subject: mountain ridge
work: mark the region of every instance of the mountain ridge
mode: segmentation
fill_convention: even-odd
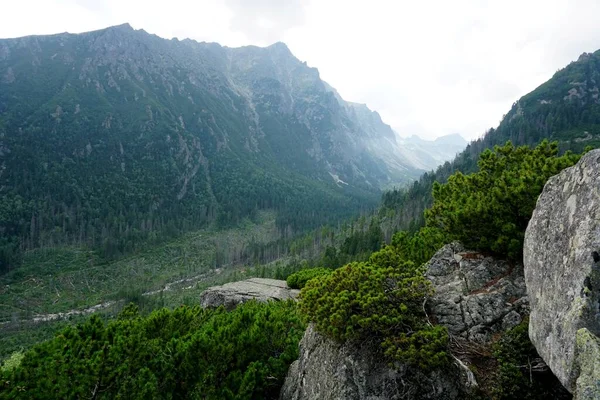
[[[235,48],[191,40],[164,39],[124,24],[81,34],[40,35],[0,40],[0,148],[4,157],[0,164],[0,209],[6,210],[0,219],[0,230],[5,234],[0,247],[7,254],[41,246],[69,243],[102,245],[108,254],[130,251],[140,241],[197,228],[208,223],[234,224],[264,208],[278,211],[278,227],[288,233],[351,216],[375,206],[382,187],[414,181],[422,172],[390,150],[388,143],[397,146],[391,128],[365,106],[357,109],[332,92],[331,87],[320,79],[319,71],[296,58],[285,44],[277,43],[265,48],[250,46]]]
[[[424,223],[423,211],[432,204],[432,188],[434,182],[444,183],[454,172],[470,173],[476,170],[478,157],[483,151],[510,141],[516,145],[534,145],[545,139],[558,142],[561,153],[570,150],[580,153],[586,146],[600,147],[600,49],[592,53],[583,53],[579,58],[558,71],[547,81],[515,102],[496,128],[490,128],[482,137],[472,141],[451,161],[424,175],[406,190],[395,190],[384,194],[382,204],[384,209],[395,210],[395,228],[403,230],[415,230]]]

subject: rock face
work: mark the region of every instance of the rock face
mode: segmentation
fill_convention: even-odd
[[[598,368],[598,359],[590,364],[590,354],[598,354],[597,337],[600,333],[600,256],[595,252],[600,251],[600,151],[596,150],[586,154],[576,165],[563,171],[549,180],[540,196],[525,235],[524,250],[524,271],[531,308],[529,335],[537,350],[564,386],[578,398],[593,398],[584,394],[600,390],[600,372]]]
[[[528,304],[522,266],[494,259],[476,252],[468,251],[459,243],[454,243],[443,246],[427,264],[426,276],[433,284],[436,294],[427,302],[436,322],[447,327],[449,332],[473,342],[484,343],[489,341],[494,333],[504,331],[519,324],[528,312]]]
[[[593,400],[600,399],[600,386],[598,378],[600,375],[600,341],[598,337],[585,328],[581,328],[577,333],[576,344],[576,352],[578,359],[579,375],[576,382],[576,392],[578,400]]]
[[[203,292],[200,297],[201,307],[218,307],[222,305],[229,310],[234,308],[239,304],[243,303],[250,300],[256,300],[262,302],[273,300],[277,301],[282,300],[294,299],[299,295],[299,290],[290,289],[285,281],[279,280],[259,278],[252,278],[247,280],[229,283],[219,286],[210,287]]]
[[[339,344],[317,333],[311,324],[307,330],[300,344],[300,358],[291,365],[280,396],[280,400],[369,400],[428,399],[462,399],[459,384],[461,380],[457,370],[439,372],[424,373],[418,370],[401,367],[397,370],[390,369],[377,353],[377,344],[355,343]]]

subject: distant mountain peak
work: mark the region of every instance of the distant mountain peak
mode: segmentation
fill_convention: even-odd
[[[123,23],[123,24],[111,26],[105,29],[110,30],[121,30],[132,31],[135,29],[128,23]]]
[[[581,54],[578,59],[577,62],[585,62],[585,61],[589,60],[592,55],[593,54],[585,52]]]
[[[277,54],[278,56],[282,56],[286,57],[290,56],[296,58],[291,51],[288,46],[284,43],[279,41],[274,43],[269,46],[265,47],[269,52]]]
[[[444,135],[439,137],[435,139],[435,142],[452,142],[457,144],[461,144],[465,146],[468,144],[467,140],[462,137],[459,133],[452,133],[450,134]]]
[[[454,133],[445,135],[432,140],[422,138],[414,134],[409,137],[401,139],[400,145],[405,157],[411,161],[414,166],[426,170],[432,170],[447,161],[451,160],[461,151],[467,146],[467,142],[459,133]]]
[[[267,48],[276,49],[281,49],[286,50],[292,52],[288,49],[290,48],[283,42],[279,41],[267,46]]]

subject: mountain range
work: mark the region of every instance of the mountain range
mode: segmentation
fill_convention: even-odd
[[[279,229],[288,233],[339,219],[376,205],[383,187],[400,186],[417,179],[424,169],[430,169],[439,156],[408,148],[423,149],[422,143],[400,140],[391,127],[365,105],[348,102],[320,78],[318,70],[297,59],[282,42],[263,48],[252,46],[233,48],[190,40],[166,40],[126,24],[84,34],[61,34],[0,40],[0,259],[6,268],[21,250],[64,243],[88,244],[104,248],[107,253],[128,252],[141,241],[173,235],[211,223],[234,224],[262,209],[276,209]]]
[[[454,159],[458,153],[465,149],[468,143],[460,134],[450,134],[431,140],[426,140],[414,135],[407,138],[399,138],[397,151],[405,159],[410,161],[412,165],[423,170],[429,171],[435,169],[446,162]]]

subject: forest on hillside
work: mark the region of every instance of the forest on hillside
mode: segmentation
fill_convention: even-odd
[[[334,343],[375,343],[379,358],[395,368],[405,366],[423,371],[442,371],[455,361],[456,344],[446,328],[431,318],[426,306],[433,284],[424,277],[424,266],[439,249],[452,241],[515,265],[522,261],[524,232],[547,179],[577,162],[588,149],[600,147],[600,51],[582,56],[515,103],[498,125],[470,144],[456,158],[425,174],[401,157],[392,128],[365,105],[348,102],[320,78],[319,71],[294,57],[285,44],[236,48],[189,40],[167,40],[124,25],[86,33],[0,39],[0,362],[0,399],[65,398],[276,399],[291,363],[299,357],[298,346],[308,324]],[[491,345],[477,353],[487,370],[472,369],[482,383],[469,399],[570,399],[552,375],[547,382],[531,374],[530,360],[539,357],[527,334],[527,321],[494,337]],[[199,308],[198,297],[206,288],[251,277],[285,279],[290,288],[301,289],[298,302],[249,302],[232,310]]]
[[[425,223],[423,210],[430,207],[433,201],[432,190],[435,182],[445,183],[452,174],[458,171],[467,174],[475,171],[480,154],[485,150],[510,141],[515,145],[535,145],[546,139],[558,141],[560,153],[567,151],[580,152],[587,146],[595,148],[600,146],[600,103],[598,99],[596,82],[600,82],[600,50],[593,53],[585,53],[576,61],[556,72],[551,79],[517,101],[503,118],[498,127],[489,129],[482,138],[473,141],[451,162],[447,162],[436,170],[424,174],[407,189],[402,188],[383,193],[381,212],[393,218],[396,229],[414,231]]]
[[[422,300],[431,293],[430,284],[423,275],[421,267],[445,243],[460,239],[473,248],[517,261],[522,255],[524,231],[546,179],[578,161],[580,154],[558,154],[558,144],[545,141],[536,147],[505,145],[481,154],[477,173],[452,175],[446,184],[435,184],[433,205],[426,213],[427,225],[415,233],[400,232],[394,235],[392,243],[375,250],[363,261],[352,261],[340,267],[324,264],[317,270],[305,268],[287,277],[290,285],[302,288],[298,306],[293,302],[249,303],[229,312],[223,309],[209,310],[185,306],[172,310],[163,309],[142,317],[134,305],[125,308],[116,320],[105,322],[97,315],[78,325],[65,328],[52,339],[36,345],[25,352],[16,352],[2,364],[0,398],[72,398],[90,394],[96,398],[276,398],[289,364],[298,356],[298,344],[307,321],[312,321],[318,331],[336,341],[343,342],[367,338],[381,341],[382,357],[427,370],[445,367],[450,361],[451,348],[446,327],[430,324]],[[493,381],[472,396],[494,395],[498,399],[532,398],[544,399],[554,395],[556,388],[531,379],[519,367],[525,358],[537,355],[523,328],[518,326],[497,341],[490,359],[499,369]],[[380,247],[376,234],[355,238],[357,245]],[[352,247],[353,239],[347,239],[341,247]],[[521,346],[522,352],[513,352],[515,346]]]

